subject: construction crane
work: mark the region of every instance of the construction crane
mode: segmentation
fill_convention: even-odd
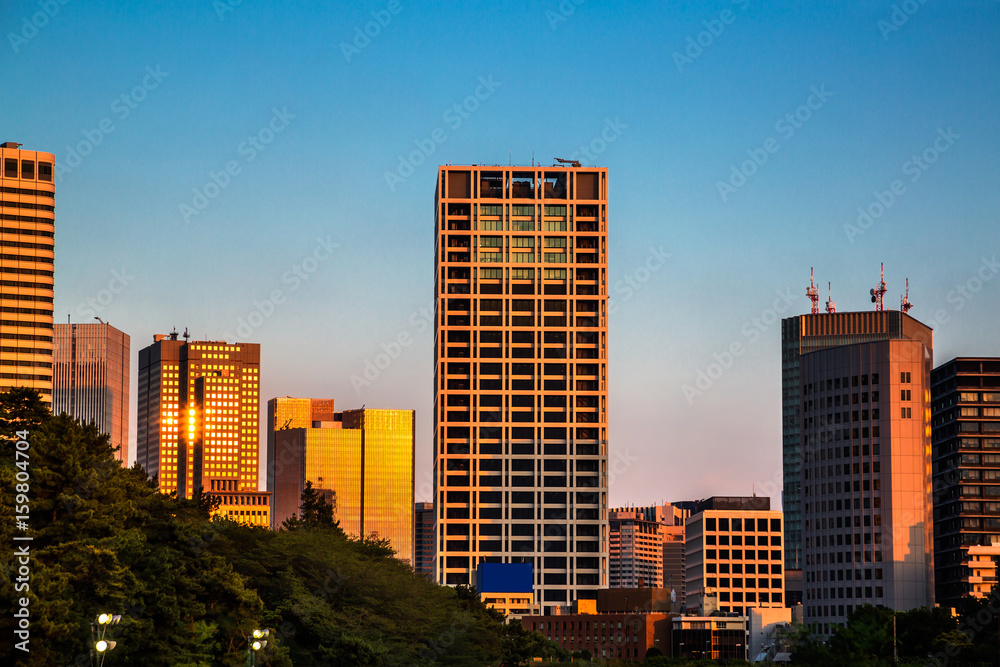
[[[573,167],[579,168],[581,165],[580,161],[576,160],[568,160],[557,158],[555,158],[555,161],[561,164],[568,164]]]
[[[887,290],[885,281],[884,280],[884,264],[880,263],[880,280],[878,285],[874,288],[870,290],[871,302],[876,304],[876,311],[879,312],[883,311],[883,297]]]
[[[913,306],[908,297],[908,277],[906,280],[906,289],[905,296],[901,297],[901,311],[906,314]]]
[[[810,284],[806,291],[806,295],[811,302],[811,314],[819,314],[819,295],[818,290],[815,286],[813,280],[813,270],[811,267],[810,272]]]

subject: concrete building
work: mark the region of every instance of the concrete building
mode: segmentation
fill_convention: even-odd
[[[521,620],[522,626],[530,632],[538,631],[565,650],[572,652],[586,650],[596,659],[625,659],[638,662],[644,661],[647,651],[655,646],[665,654],[669,654],[672,615],[665,613],[631,613],[597,612],[592,601],[580,600],[580,606],[588,609],[589,613],[578,613],[523,616]]]
[[[1000,358],[960,357],[943,364],[931,372],[931,394],[934,510],[934,553],[936,600],[941,606],[955,607],[963,596],[983,597],[996,581],[996,560],[1000,552]]]
[[[84,423],[93,423],[104,433],[109,435],[112,446],[117,448],[116,457],[127,467],[129,463],[130,365],[130,336],[106,323],[67,324],[54,325],[53,414],[67,413]]]
[[[432,579],[434,575],[434,564],[436,555],[435,532],[435,517],[433,503],[423,502],[415,503],[414,518],[414,570]]]
[[[749,640],[747,618],[743,616],[673,616],[670,620],[672,626],[670,638],[671,657],[701,660],[746,660]]]
[[[299,513],[302,493],[308,480],[334,507],[334,517],[348,535],[385,538],[401,560],[412,563],[414,558],[414,440],[415,414],[413,410],[360,409],[334,413],[332,421],[315,421],[312,428],[284,428],[274,432],[275,451],[273,460],[274,496],[273,528],[278,528],[287,519]]]
[[[270,522],[268,493],[258,491],[260,346],[254,343],[228,343],[221,341],[190,341],[187,336],[181,341],[175,332],[169,335],[154,335],[154,343],[139,351],[136,461],[152,476],[156,477],[161,491],[189,499],[199,489],[219,497],[222,503],[216,512],[241,522],[267,526]]]
[[[782,424],[783,480],[782,505],[785,522],[785,566],[787,577],[786,585],[797,586],[801,579],[799,572],[803,568],[802,531],[803,512],[802,475],[804,454],[801,426],[800,364],[802,355],[827,348],[860,343],[887,340],[923,340],[927,331],[926,327],[903,312],[885,310],[865,312],[816,312],[782,319]],[[802,588],[789,589],[789,603],[794,604],[802,600]]]
[[[751,607],[785,607],[782,544],[783,537],[782,512],[770,510],[770,499],[766,497],[714,497],[700,502],[686,522],[686,606],[690,613],[700,616],[707,616],[716,611],[744,616]]]
[[[22,144],[6,142],[0,145],[0,259],[0,277],[3,287],[0,297],[0,392],[15,387],[32,388],[39,392],[44,403],[51,406],[53,382],[54,215],[55,186],[53,179],[55,156],[50,153],[19,149]]]
[[[673,591],[677,601],[683,605],[685,580],[684,551],[684,521],[689,512],[668,504],[658,506],[623,508],[612,508],[609,513],[609,584],[611,588],[646,587],[665,587]]]
[[[525,562],[534,565],[536,596],[546,609],[596,594],[596,589],[607,586],[608,555],[607,498],[607,169],[574,167],[489,167],[472,165],[440,167],[435,198],[435,402],[434,406],[435,498],[438,544],[437,581],[449,585],[467,584],[481,562]]]
[[[801,357],[801,432],[803,448],[803,508],[805,621],[816,633],[827,635],[844,622],[855,607],[865,604],[882,605],[898,611],[934,605],[930,452],[930,375],[932,360],[932,330],[900,313],[913,338],[849,344],[808,353]]]

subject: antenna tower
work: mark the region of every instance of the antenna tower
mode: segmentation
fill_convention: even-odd
[[[819,295],[818,290],[815,286],[813,280],[813,270],[811,267],[810,272],[810,284],[806,291],[806,295],[811,302],[811,313],[815,314],[819,313]]]
[[[906,291],[905,295],[901,299],[901,311],[906,314],[913,306],[908,297],[908,277],[906,280]]]
[[[836,303],[832,300],[831,283],[828,282],[828,298],[826,302],[826,313],[836,313]]]
[[[874,288],[870,290],[871,302],[876,304],[876,311],[879,312],[883,311],[883,297],[887,290],[885,281],[884,280],[884,265],[880,262],[880,280],[878,285]]]

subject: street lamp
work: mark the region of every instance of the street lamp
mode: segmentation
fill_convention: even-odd
[[[266,639],[269,635],[269,629],[254,629],[252,632],[252,639],[248,645],[248,664],[252,667],[256,666],[256,654],[268,644]]]
[[[108,639],[107,635],[109,627],[118,624],[122,618],[120,614],[102,613],[97,616],[96,621],[91,623],[92,639],[93,644],[91,652],[91,659],[92,665],[96,661],[97,667],[102,667],[108,651],[113,650],[118,643],[112,639]]]

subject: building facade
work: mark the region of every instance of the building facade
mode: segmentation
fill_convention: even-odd
[[[296,428],[320,428],[325,427],[340,428],[340,422],[335,422],[335,399],[316,399],[285,396],[270,399],[267,404],[266,439],[266,490],[274,494],[274,475],[276,470],[280,470],[284,463],[275,459],[275,439],[278,431]]]
[[[684,518],[690,513],[665,503],[660,506],[612,508],[609,513],[609,584],[611,588],[623,588],[664,587],[673,591],[676,601],[683,604],[685,579],[684,554]]]
[[[801,428],[804,450],[803,475],[803,506],[805,621],[816,632],[827,636],[846,621],[853,608],[865,604],[882,605],[900,611],[933,605],[933,579],[930,414],[931,331],[922,325],[924,340],[889,340],[830,348],[803,355],[801,362]]]
[[[275,431],[273,528],[277,529],[287,519],[299,513],[302,493],[307,481],[334,506],[334,517],[348,535],[367,537],[373,535],[387,539],[399,559],[414,563],[414,447],[415,411],[409,410],[360,409],[335,413],[332,421],[316,421],[313,428],[288,428]]]
[[[161,491],[189,498],[199,489],[220,497],[223,502],[217,513],[248,523],[270,525],[268,494],[258,491],[260,346],[253,343],[230,344],[220,341],[199,341],[179,340],[176,333],[154,336],[154,343],[139,351],[136,461],[152,476],[156,477]]]
[[[619,659],[643,662],[649,648],[656,647],[668,656],[671,633],[671,615],[666,613],[606,613],[602,612],[547,615],[521,616],[522,627],[531,632],[539,632],[565,650],[571,652],[588,650],[595,660]]]
[[[129,463],[130,336],[105,323],[67,324],[54,325],[53,414],[66,413],[85,423],[92,422],[104,433],[109,435],[112,446],[118,449],[116,456],[127,467]]]
[[[716,611],[744,616],[750,608],[785,607],[782,545],[784,532],[782,512],[770,510],[770,499],[766,497],[714,497],[700,502],[686,522],[686,601],[688,610],[705,617]]]
[[[790,581],[801,581],[797,573],[803,568],[802,535],[803,508],[802,477],[804,454],[801,432],[800,360],[802,355],[826,348],[874,341],[914,339],[921,340],[931,349],[929,329],[910,316],[899,311],[872,311],[868,312],[812,313],[782,319],[782,430],[783,476],[782,506],[785,522],[785,567],[790,576]],[[793,603],[800,601],[801,590],[789,591]]]
[[[21,144],[6,142],[0,145],[0,259],[0,314],[0,392],[15,387],[35,388],[48,406],[52,405],[53,371],[54,228],[55,188],[53,179],[55,156],[50,153],[19,149]]]
[[[934,553],[936,600],[941,606],[955,607],[961,598],[968,595],[979,597],[989,593],[996,580],[996,564],[1000,551],[1000,358],[963,357],[954,359],[933,370],[931,376],[934,518]]]
[[[435,516],[433,503],[423,502],[416,502],[414,509],[414,571],[433,579],[434,573],[434,565],[436,554],[435,529]]]
[[[446,166],[439,169],[435,200],[435,370],[434,435],[438,557],[436,580],[446,585],[469,584],[479,562],[522,562],[534,565],[536,598],[546,608],[567,603],[607,586],[607,170],[594,168]]]

